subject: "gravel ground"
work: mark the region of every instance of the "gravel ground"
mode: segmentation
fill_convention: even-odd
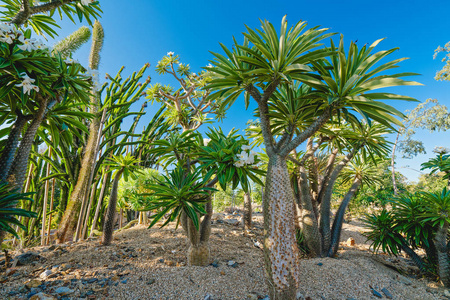
[[[205,267],[187,267],[185,258],[186,242],[181,229],[176,230],[172,227],[148,229],[144,226],[136,226],[115,234],[113,245],[108,247],[100,247],[98,239],[49,247],[37,247],[25,250],[37,253],[44,258],[29,265],[10,268],[7,274],[0,274],[0,299],[41,299],[45,293],[51,299],[76,299],[81,297],[89,299],[188,299],[203,300],[210,296],[209,300],[254,299],[262,299],[268,294],[264,280],[262,250],[254,245],[255,241],[261,242],[262,230],[261,215],[255,215],[254,220],[257,228],[244,236],[242,228],[221,223],[213,223],[211,239],[211,255],[216,264]],[[377,255],[377,259],[368,251],[369,246],[359,232],[363,229],[357,221],[344,225],[341,247],[337,259],[327,258],[305,259],[301,261],[301,291],[306,299],[379,299],[373,293],[372,287],[386,299],[381,290],[386,289],[396,299],[448,299],[436,283],[403,276],[378,261],[387,260],[406,265],[410,263],[405,259],[393,260],[382,254]],[[355,240],[355,244],[348,247],[346,241],[351,237]],[[50,274],[47,278],[39,277],[46,270]],[[235,261],[234,267],[228,265]],[[37,298],[35,292],[41,292]]]

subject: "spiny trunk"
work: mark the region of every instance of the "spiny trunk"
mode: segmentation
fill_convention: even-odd
[[[65,241],[67,236],[73,233],[77,226],[77,220],[79,216],[83,202],[86,207],[86,191],[90,188],[88,187],[92,169],[95,163],[95,153],[98,134],[100,127],[100,120],[98,116],[95,116],[92,120],[89,129],[89,135],[82,160],[81,169],[80,169],[77,182],[73,191],[59,227],[57,234],[58,241],[61,243]],[[97,107],[98,103],[94,103],[91,107],[93,113],[97,113]]]
[[[329,178],[328,182],[324,188],[325,189],[324,194],[320,208],[320,218],[319,222],[320,226],[320,231],[322,235],[322,250],[325,251],[330,248],[331,240],[331,230],[330,225],[331,203],[334,185],[340,173],[343,169],[353,157],[356,152],[359,148],[355,147],[352,151],[345,156],[336,166],[333,170]]]
[[[11,130],[7,140],[0,158],[0,181],[6,181],[7,177],[12,165],[16,151],[18,147],[21,134],[24,127],[28,120],[26,117],[19,113],[15,122],[11,128]]]
[[[34,115],[33,119],[31,123],[24,134],[19,146],[15,157],[13,161],[12,166],[8,174],[14,184],[15,188],[20,192],[22,192],[23,184],[26,176],[26,172],[32,147],[37,131],[41,124],[45,116],[47,110],[47,106],[49,101],[48,98],[42,98],[41,96],[39,103],[39,107],[37,111]]]
[[[395,172],[395,153],[399,138],[400,134],[398,131],[395,142],[392,148],[391,165],[391,174],[393,186],[394,191],[394,195],[396,195],[398,194],[397,181],[396,183]]]
[[[120,178],[124,169],[120,169],[115,176],[112,186],[106,216],[103,228],[102,245],[106,246],[110,245],[113,236],[114,224],[117,202],[117,192]]]
[[[186,231],[188,238],[189,243],[189,247],[187,253],[188,265],[193,266],[205,266],[209,265],[211,261],[210,254],[209,240],[211,231],[212,204],[211,200],[205,205],[205,209],[207,213],[203,218],[200,224],[199,230],[196,229],[191,219],[184,214],[182,222],[185,224],[187,231]]]
[[[356,192],[361,184],[361,180],[358,176],[354,180],[352,185],[347,193],[344,197],[341,203],[334,219],[331,232],[332,234],[330,247],[327,254],[328,257],[334,257],[336,254],[338,249],[344,217],[346,209],[349,203],[354,196]]]
[[[296,235],[294,223],[294,215],[293,206],[294,196],[292,188],[290,184],[286,161],[287,158],[274,154],[269,156],[269,161],[263,202],[264,216],[264,258],[266,269],[266,277],[268,282],[270,298],[278,300],[290,300],[295,299],[299,285],[299,251],[296,241]]]
[[[252,203],[250,193],[249,194],[248,192],[244,194],[244,210],[243,217],[244,229],[251,229],[252,227]]]
[[[435,243],[437,252],[439,277],[441,281],[445,287],[450,287],[450,271],[449,258],[447,252],[447,237],[449,226],[449,224],[446,220],[443,225],[439,227],[436,233],[435,238]]]
[[[397,237],[401,242],[401,248],[412,260],[420,270],[420,271],[425,273],[426,271],[426,269],[422,259],[419,255],[417,255],[413,249],[409,247],[407,242],[406,241],[402,236],[398,234]]]
[[[107,168],[104,175],[103,176],[103,181],[102,186],[98,200],[94,217],[91,228],[91,231],[89,236],[92,237],[95,229],[96,229],[97,223],[99,216],[100,211],[106,188],[108,180],[109,175],[108,170],[108,166]]]
[[[321,234],[319,228],[318,219],[314,209],[308,184],[306,171],[304,166],[300,166],[299,169],[300,176],[299,180],[300,194],[300,198],[302,210],[301,228],[304,236],[306,244],[311,252],[314,256],[321,256],[322,252],[322,239]]]

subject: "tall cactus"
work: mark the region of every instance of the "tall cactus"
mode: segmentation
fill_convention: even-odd
[[[59,227],[57,234],[58,242],[64,242],[66,238],[67,234],[71,234],[78,227],[76,239],[78,239],[82,215],[78,216],[85,210],[86,195],[89,188],[91,175],[96,155],[98,134],[100,130],[101,116],[99,112],[100,102],[100,95],[94,91],[94,94],[91,98],[90,112],[94,114],[94,118],[92,120],[89,129],[89,134],[82,160],[81,169],[79,173],[78,179]],[[97,70],[100,62],[100,52],[103,46],[104,32],[100,22],[96,21],[93,26],[91,50],[89,60],[89,68],[93,70]],[[77,225],[77,216],[80,220]]]
[[[71,53],[75,52],[77,50],[91,38],[91,32],[89,28],[85,26],[83,26],[59,42],[53,47],[53,51],[58,51],[64,59],[65,58],[69,57]]]

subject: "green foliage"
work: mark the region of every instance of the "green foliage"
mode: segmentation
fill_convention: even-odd
[[[136,180],[137,176],[136,174],[140,171],[139,160],[132,155],[129,153],[124,156],[120,155],[112,155],[112,158],[107,160],[108,161],[103,164],[108,167],[111,172],[118,171],[123,171],[123,178],[126,183],[131,176],[131,179]]]
[[[150,195],[156,196],[150,205],[145,208],[145,210],[152,210],[157,209],[161,211],[152,216],[153,220],[150,225],[149,228],[155,225],[164,215],[170,213],[168,219],[164,222],[162,226],[166,225],[172,221],[179,220],[182,212],[185,212],[187,216],[191,219],[198,231],[199,225],[199,218],[198,214],[206,214],[203,204],[210,200],[210,193],[216,189],[206,186],[208,178],[202,178],[201,168],[191,173],[186,173],[182,166],[178,166],[161,180],[156,179],[157,184],[149,184],[148,188],[154,191]]]
[[[29,196],[33,193],[17,193],[13,190],[10,190],[9,184],[5,183],[0,183],[0,231],[8,232],[19,238],[13,226],[16,225],[22,229],[26,231],[26,227],[16,218],[20,216],[32,218],[38,217],[35,212],[29,211],[24,209],[16,208],[17,203],[20,201],[33,201]]]
[[[443,178],[447,178],[450,172],[450,155],[446,155],[442,153],[440,153],[435,157],[430,159],[426,162],[421,164],[421,170],[430,169],[431,169],[430,174],[434,174],[438,172],[443,172],[447,175]]]
[[[74,17],[77,17],[80,23],[85,19],[91,27],[93,24],[92,19],[97,19],[102,11],[100,8],[99,1],[94,1],[85,6],[79,1],[71,1],[65,4],[61,1],[45,0],[29,0],[30,14],[25,20],[19,20],[24,22],[25,27],[30,27],[38,34],[43,36],[47,35],[53,38],[57,35],[55,28],[60,28],[53,16],[57,11],[61,21],[65,15],[74,23],[76,23]],[[21,10],[22,1],[18,0],[1,0],[4,4],[0,6],[2,8],[0,11],[0,21],[5,22],[15,21],[15,19]]]

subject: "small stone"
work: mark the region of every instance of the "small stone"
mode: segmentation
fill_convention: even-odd
[[[126,284],[127,283],[127,279],[121,281],[122,284]]]
[[[212,296],[209,294],[207,294],[204,299],[205,300],[213,300]]]
[[[443,294],[445,294],[443,295],[450,298],[450,293],[448,289],[445,289]]]
[[[111,278],[111,280],[116,281],[120,279],[119,276],[115,275],[115,276]]]
[[[40,255],[34,252],[27,252],[20,255],[15,258],[17,261],[17,265],[25,265],[30,264],[40,259],[41,257]]]
[[[228,266],[233,266],[235,263],[235,261],[231,260],[229,261],[228,262]]]
[[[155,279],[151,279],[147,281],[146,284],[149,285],[150,285],[154,284],[156,280]]]
[[[35,288],[42,284],[42,281],[41,280],[33,279],[34,280],[30,280],[24,283],[26,287],[31,288]]]
[[[385,298],[392,299],[393,299],[393,297],[391,293],[385,288],[384,288],[380,291],[387,297]]]
[[[52,273],[52,271],[50,270],[45,270],[45,271],[41,273],[39,277],[44,280],[48,278]]]
[[[217,268],[219,267],[219,261],[218,260],[214,260],[214,262],[210,264],[214,267]]]
[[[42,292],[39,293],[34,295],[29,299],[32,300],[55,300],[58,299],[50,295],[46,294]]]
[[[74,292],[75,291],[71,289],[66,287],[58,287],[55,291],[55,293],[61,296],[64,296],[70,294]]]
[[[350,247],[350,246],[354,246],[356,243],[354,238],[350,237],[349,237],[346,242],[346,245]]]
[[[318,266],[322,266],[324,264],[322,263],[317,263]]]
[[[225,272],[223,271],[220,272],[221,275],[225,275]]]
[[[372,294],[377,297],[379,298],[383,298],[382,294],[381,294],[377,291],[374,289],[372,289]]]
[[[160,259],[158,260],[160,263],[164,263],[166,261],[164,259]]]
[[[90,284],[98,281],[98,278],[92,278],[88,280],[87,279],[87,283],[89,283]]]

